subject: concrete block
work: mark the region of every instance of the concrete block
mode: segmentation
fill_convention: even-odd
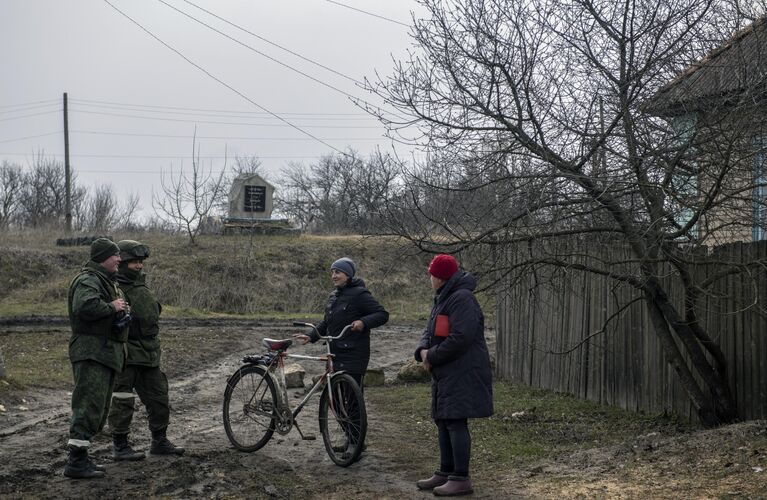
[[[287,388],[304,388],[304,381],[305,371],[300,364],[294,363],[295,364],[286,365],[284,370],[286,383]]]

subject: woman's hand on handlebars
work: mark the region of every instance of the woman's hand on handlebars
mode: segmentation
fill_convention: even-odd
[[[293,334],[293,338],[295,339],[303,345],[307,344],[310,340],[310,338],[307,334]]]
[[[362,331],[365,329],[365,325],[363,321],[359,320],[356,320],[351,323],[351,330],[357,332]]]

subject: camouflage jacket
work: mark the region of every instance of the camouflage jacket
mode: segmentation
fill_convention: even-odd
[[[161,310],[161,306],[146,284],[146,277],[144,273],[121,268],[118,272],[117,279],[120,288],[130,305],[132,320],[130,324],[130,331],[127,343],[128,353],[126,364],[156,367],[160,365],[160,358],[161,354],[158,323]]]
[[[127,328],[118,329],[114,326],[119,315],[110,303],[122,295],[114,280],[100,264],[89,260],[71,283],[68,292],[68,310],[72,333],[69,344],[69,356],[72,363],[85,360],[93,360],[118,371],[122,371],[125,360],[125,342],[127,338]]]

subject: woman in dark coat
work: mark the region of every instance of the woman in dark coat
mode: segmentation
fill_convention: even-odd
[[[469,494],[473,492],[469,476],[469,466],[471,442],[467,418],[490,417],[493,413],[492,376],[489,355],[484,335],[484,316],[473,292],[476,287],[476,280],[473,275],[460,269],[456,259],[449,255],[440,254],[433,259],[429,267],[432,288],[436,293],[432,310],[426,329],[415,351],[415,359],[422,362],[432,376],[432,401],[431,412],[438,429],[440,452],[440,468],[431,478],[416,482],[419,489],[433,489],[434,494],[440,496],[452,496]]]
[[[317,327],[319,335],[337,336],[345,326],[352,324],[351,332],[331,344],[331,352],[335,355],[334,368],[338,371],[342,370],[351,375],[362,388],[362,379],[367,369],[370,357],[370,329],[386,324],[389,314],[375,299],[367,289],[363,280],[355,277],[356,265],[351,259],[344,257],[331,264],[331,280],[335,288],[331,294],[325,309],[324,318]],[[320,339],[316,332],[312,331],[307,334],[295,334],[295,338],[302,343],[315,342]]]

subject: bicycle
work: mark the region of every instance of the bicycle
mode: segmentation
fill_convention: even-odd
[[[293,343],[292,339],[277,340],[265,338],[261,343],[268,351],[262,355],[248,355],[243,358],[243,365],[228,378],[223,403],[223,418],[226,434],[233,446],[241,451],[252,452],[262,448],[271,438],[274,432],[286,436],[294,426],[303,440],[314,440],[314,435],[304,435],[295,419],[315,393],[322,390],[319,402],[319,425],[326,450],[333,463],[346,468],[358,459],[363,449],[367,428],[367,415],[361,389],[351,376],[343,372],[335,372],[330,347],[332,342],[339,339],[351,329],[349,324],[336,336],[319,336],[327,344],[327,354],[322,356],[287,354],[287,350]],[[290,408],[284,371],[284,361],[287,358],[326,362],[325,370],[294,409]],[[314,324],[294,322],[294,326],[310,327],[319,334]]]

